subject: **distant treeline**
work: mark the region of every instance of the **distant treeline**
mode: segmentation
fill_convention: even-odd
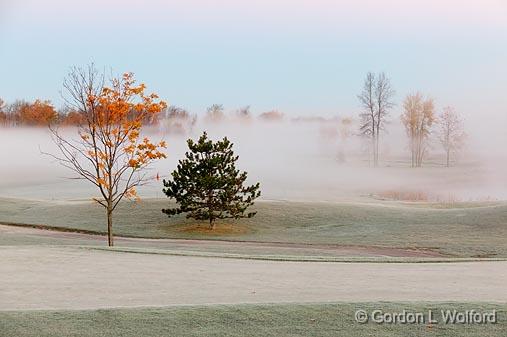
[[[63,111],[57,112],[52,104],[48,101],[40,100],[38,99],[33,102],[29,102],[24,100],[17,100],[12,103],[7,104],[0,98],[0,121],[1,125],[10,127],[21,126],[42,126],[57,122],[59,123],[68,122],[78,118],[80,114],[71,113],[70,110],[67,114]]]
[[[64,108],[57,110],[49,100],[42,100],[38,99],[32,102],[21,100],[17,100],[9,104],[0,98],[0,125],[6,127],[35,126],[61,125],[76,126],[81,124],[85,119],[82,112],[68,108]],[[155,120],[149,120],[148,124],[157,122]]]
[[[16,100],[9,104],[0,98],[0,126],[8,127],[31,126],[61,125],[68,126],[77,126],[86,120],[82,112],[67,107],[58,109],[48,100],[37,99],[32,102],[24,100]],[[168,128],[176,132],[183,132],[188,131],[189,127],[193,126],[197,120],[197,116],[183,108],[175,106],[169,106],[162,111],[154,116],[149,120],[145,121],[145,125],[157,125],[161,123]],[[224,121],[227,117],[223,105],[219,104],[212,104],[207,110],[204,119],[209,122],[217,122]],[[276,110],[260,113],[257,117],[262,120],[271,121],[284,120],[284,114]],[[253,118],[249,106],[245,106],[234,111],[232,117],[244,120],[248,120]]]

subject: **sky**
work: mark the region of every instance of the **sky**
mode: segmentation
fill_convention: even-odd
[[[142,0],[0,0],[0,97],[9,102],[17,98],[34,99],[49,99],[57,106],[61,105],[62,82],[71,66],[82,66],[94,61],[97,67],[119,73],[132,70],[138,79],[168,102],[201,114],[212,103],[222,103],[228,111],[249,104],[254,113],[276,109],[290,115],[356,115],[360,108],[357,98],[367,71],[384,72],[390,77],[397,94],[395,112],[399,114],[405,94],[419,91],[434,98],[438,108],[451,104],[474,123],[481,123],[486,115],[490,125],[507,123],[507,0],[468,1],[464,0],[386,0],[382,1],[366,0],[343,1],[319,0],[259,0],[251,1],[229,0]]]

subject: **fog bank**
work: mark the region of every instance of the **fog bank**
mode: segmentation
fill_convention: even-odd
[[[168,143],[167,158],[156,163],[152,169],[154,174],[158,173],[161,178],[168,178],[186,150],[187,137],[197,138],[205,129],[213,140],[226,136],[234,142],[235,151],[240,157],[238,164],[240,168],[249,172],[249,182],[261,182],[262,199],[313,201],[326,201],[349,200],[373,195],[396,198],[417,193],[424,195],[420,200],[444,201],[507,200],[507,180],[506,176],[507,160],[493,147],[469,140],[468,148],[460,154],[454,167],[448,168],[443,166],[444,160],[442,152],[435,143],[423,168],[410,168],[407,140],[399,124],[391,126],[390,131],[382,140],[380,168],[370,167],[365,139],[355,135],[355,126],[351,127],[350,137],[342,137],[337,120],[303,120],[264,121],[254,120],[245,121],[233,120],[214,123],[200,121],[184,134],[174,134],[160,127],[149,130],[145,133],[154,140],[165,139]],[[26,129],[8,128],[1,130],[0,138],[4,145],[3,158],[0,168],[0,196],[39,199],[78,199],[89,198],[98,194],[88,182],[66,179],[74,176],[72,172],[61,166],[40,151],[58,153],[46,129]],[[140,197],[162,197],[162,181],[154,181],[149,185],[139,189]],[[67,129],[68,135],[75,135],[75,130]]]

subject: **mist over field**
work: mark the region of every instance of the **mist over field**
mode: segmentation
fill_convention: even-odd
[[[261,182],[262,200],[332,201],[354,200],[369,196],[404,199],[403,194],[418,200],[444,202],[502,200],[507,199],[507,161],[501,145],[507,142],[500,130],[484,130],[479,126],[467,125],[467,145],[450,168],[444,167],[444,156],[439,144],[433,140],[431,152],[422,168],[410,168],[407,139],[400,123],[393,116],[388,132],[382,139],[380,168],[372,168],[369,161],[367,140],[356,135],[357,126],[355,121],[350,128],[350,136],[344,139],[340,133],[338,119],[286,119],[278,121],[263,121],[253,118],[246,121],[231,119],[214,123],[199,119],[196,125],[183,134],[171,132],[162,126],[144,130],[154,140],[163,139],[167,141],[167,158],[155,163],[150,172],[154,176],[158,173],[161,179],[139,188],[140,197],[163,197],[161,180],[168,177],[186,151],[186,138],[196,139],[205,129],[214,140],[226,136],[234,142],[235,151],[240,157],[238,164],[241,169],[249,172],[249,182]],[[98,194],[88,182],[67,179],[74,174],[41,152],[59,153],[50,138],[50,132],[44,128],[2,128],[0,135],[0,141],[4,144],[3,159],[4,165],[0,166],[0,195],[6,197],[18,197],[40,199],[84,199]],[[75,137],[75,129],[67,128],[64,132]]]
[[[507,336],[507,93],[507,0],[277,0],[145,0],[0,0],[0,337],[119,336],[123,337],[298,336],[345,337],[374,336]]]

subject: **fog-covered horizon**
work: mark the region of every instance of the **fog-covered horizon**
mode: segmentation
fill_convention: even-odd
[[[400,123],[391,122],[388,132],[381,137],[380,167],[372,168],[369,159],[367,141],[356,134],[357,123],[352,123],[350,136],[346,138],[340,137],[339,119],[315,121],[299,120],[262,121],[257,119],[245,121],[231,119],[216,123],[200,120],[183,134],[172,132],[162,125],[145,130],[146,134],[153,140],[164,139],[169,143],[166,151],[168,158],[155,163],[150,171],[154,175],[158,174],[162,179],[168,178],[187,149],[186,138],[196,139],[205,129],[213,140],[227,136],[234,144],[235,151],[240,157],[237,167],[250,173],[248,182],[261,182],[262,200],[332,201],[349,200],[370,196],[389,196],[393,193],[422,193],[428,196],[428,201],[468,201],[507,200],[507,158],[496,138],[500,135],[482,134],[471,125],[466,129],[469,134],[466,147],[452,161],[453,167],[446,168],[444,153],[435,139],[422,168],[410,168],[408,142]],[[49,131],[43,128],[1,128],[0,139],[3,144],[11,144],[4,149],[4,164],[0,165],[0,196],[34,199],[85,199],[97,194],[92,185],[83,181],[67,179],[76,175],[40,152],[58,153],[51,140]],[[162,182],[154,180],[149,186],[139,188],[140,197],[162,197]],[[76,137],[76,130],[71,127],[63,130],[67,136]],[[481,136],[492,138],[486,142]]]

